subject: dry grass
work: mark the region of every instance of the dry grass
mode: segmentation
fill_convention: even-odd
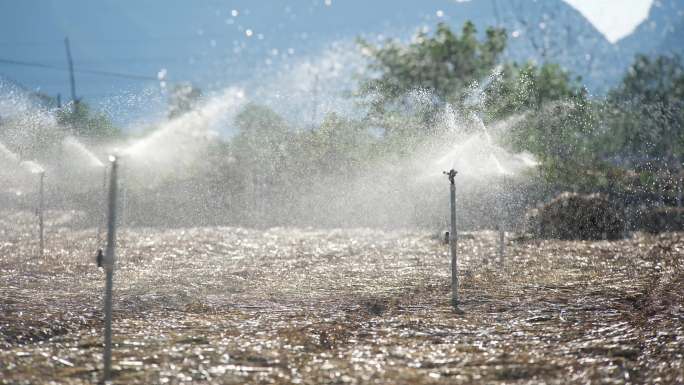
[[[447,248],[428,234],[358,230],[331,231],[280,229],[262,231],[233,228],[201,228],[180,230],[128,229],[121,232],[115,283],[114,358],[116,383],[179,383],[188,381],[214,383],[389,383],[393,384],[470,383],[684,383],[684,311],[682,307],[684,241],[676,234],[657,236],[638,235],[629,240],[590,242],[511,240],[503,269],[494,263],[495,238],[493,233],[464,234],[459,242],[462,304],[458,313],[449,306],[449,261]],[[2,213],[0,231],[0,383],[91,383],[99,379],[101,366],[101,307],[104,278],[94,263],[94,229],[74,230],[77,215],[50,213],[47,257],[37,260],[29,213]]]

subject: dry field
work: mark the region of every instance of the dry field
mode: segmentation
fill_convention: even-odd
[[[462,234],[459,242],[462,303],[458,312],[449,307],[449,250],[431,233],[346,230],[206,228],[172,229],[135,228],[121,230],[114,290],[114,383],[169,384],[185,383],[417,384],[520,383],[684,383],[684,239],[679,233],[654,236],[639,234],[624,241],[580,242],[509,239],[503,269],[495,262],[495,236],[491,233]],[[48,212],[47,256],[37,259],[34,220],[30,213],[2,212],[0,216],[0,384],[57,383],[95,383],[101,376],[104,274],[95,265],[95,229],[79,226],[78,214]]]

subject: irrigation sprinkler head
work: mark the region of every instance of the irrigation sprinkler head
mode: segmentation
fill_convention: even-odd
[[[448,178],[450,182],[452,185],[455,184],[455,177],[458,172],[456,170],[452,169],[449,171],[444,171],[443,174],[448,176]]]

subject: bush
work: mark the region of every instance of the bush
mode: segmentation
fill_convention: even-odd
[[[550,238],[572,240],[585,240],[618,239],[623,236],[624,222],[622,210],[611,202],[606,195],[600,194],[583,195],[565,192],[528,214],[528,220],[537,236],[544,238]]]
[[[658,207],[645,211],[640,218],[639,223],[639,227],[643,230],[652,233],[657,233],[673,231],[684,231],[684,208],[670,207]]]

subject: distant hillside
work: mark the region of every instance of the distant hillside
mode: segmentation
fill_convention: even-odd
[[[623,56],[631,58],[638,53],[651,55],[668,54],[675,54],[684,55],[684,0],[656,0],[650,11],[648,18],[637,27],[634,32],[617,43]]]
[[[649,29],[649,20],[632,36],[622,41],[619,47],[609,42],[577,11],[561,0],[478,0],[466,1],[444,0],[312,0],[291,2],[240,0],[223,1],[105,0],[94,2],[87,0],[25,0],[18,2],[0,2],[0,58],[38,62],[58,67],[66,67],[63,37],[70,36],[76,68],[89,69],[155,77],[161,69],[166,69],[169,81],[190,81],[205,89],[218,89],[234,83],[253,84],[299,64],[302,59],[319,56],[333,42],[346,42],[350,45],[358,35],[377,42],[384,37],[409,38],[418,28],[431,28],[442,20],[457,29],[467,20],[472,20],[482,32],[487,26],[498,25],[509,31],[508,59],[523,62],[530,60],[556,62],[581,77],[592,93],[600,94],[616,83],[637,49],[659,52],[666,47],[681,46],[681,15],[673,10],[682,0],[661,1],[661,7],[654,8],[650,19],[657,27]],[[111,96],[129,93],[151,95],[160,88],[157,81],[77,73],[77,93],[86,100],[112,104]],[[64,70],[0,65],[0,72],[32,89],[38,89],[49,95],[68,95],[68,76]],[[125,106],[134,102],[119,98],[116,102]]]
[[[579,76],[592,93],[599,94],[605,92],[621,76],[621,72],[609,64],[619,60],[619,51],[579,12],[562,1],[513,1],[489,2],[499,6],[493,12],[501,22],[495,25],[501,25],[509,31],[509,44],[506,55],[511,59],[520,62],[531,60],[539,62],[548,61],[558,63],[566,69]],[[492,24],[492,18],[478,21],[483,25]],[[485,1],[479,1],[480,6],[484,6]]]

